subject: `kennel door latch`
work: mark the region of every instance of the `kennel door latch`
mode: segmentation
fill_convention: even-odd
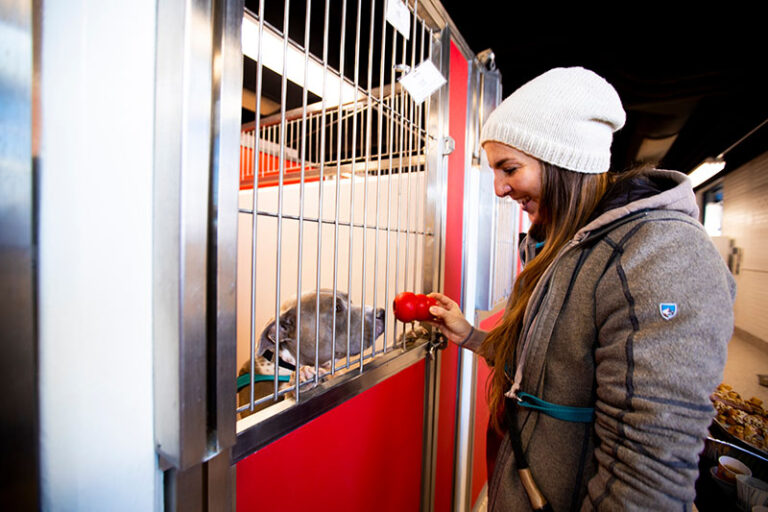
[[[441,139],[441,152],[443,156],[451,155],[455,149],[455,140],[451,136],[447,136]]]
[[[427,349],[427,353],[429,358],[433,358],[436,352],[436,351],[445,349],[448,344],[448,340],[443,334],[438,332],[434,334],[434,337],[430,340],[429,345]]]

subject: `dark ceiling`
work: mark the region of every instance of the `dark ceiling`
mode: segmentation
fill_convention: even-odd
[[[581,66],[594,70],[615,86],[628,113],[626,126],[614,138],[612,169],[624,169],[636,162],[642,141],[657,142],[649,147],[660,149],[660,167],[689,172],[706,158],[718,155],[768,118],[768,89],[766,85],[766,50],[765,29],[759,25],[762,14],[743,11],[733,14],[734,8],[721,6],[721,10],[698,20],[687,11],[677,19],[670,18],[672,11],[653,10],[650,5],[642,4],[643,8],[652,10],[653,19],[632,22],[639,9],[630,10],[610,21],[597,22],[582,12],[562,13],[554,5],[542,3],[538,6],[498,3],[496,9],[478,8],[478,2],[447,0],[443,4],[464,38],[476,53],[490,47],[494,52],[497,66],[501,72],[505,97],[525,82],[553,67]],[[727,154],[725,172],[732,171],[768,149],[768,126],[764,126]]]
[[[548,3],[520,5],[509,2],[473,2],[465,0],[444,0],[443,5],[474,53],[491,47],[502,76],[504,97],[532,78],[555,66],[582,66],[596,71],[615,86],[628,113],[626,125],[614,138],[612,169],[626,169],[641,159],[657,160],[660,167],[689,172],[705,159],[720,154],[768,118],[768,89],[766,85],[766,48],[762,14],[721,7],[719,12],[692,14],[687,11],[677,16],[646,6],[602,22],[583,9],[565,13]],[[768,124],[726,154],[726,174],[768,150]],[[338,68],[341,2],[330,2],[329,66]],[[345,74],[352,81],[354,67],[355,2],[348,2]],[[304,41],[305,1],[291,2],[289,21],[291,40]],[[276,27],[283,27],[284,2],[277,0],[265,1],[266,21]],[[264,94],[279,102],[279,75],[266,73]],[[324,1],[312,3],[312,27],[323,27]],[[244,86],[252,91],[255,84],[255,65],[246,59]],[[322,33],[312,29],[310,49],[315,55],[322,55]],[[300,88],[289,84],[289,108],[300,105]],[[360,81],[364,85],[367,55],[360,54]],[[369,2],[361,2],[362,20],[369,20]],[[374,59],[373,83],[369,86],[378,86],[378,59]],[[258,12],[258,1],[248,0],[245,7]],[[366,21],[362,25],[361,40],[368,40]],[[640,10],[649,14],[648,20],[638,20]],[[378,20],[384,3],[376,2]],[[376,56],[380,37],[373,38]],[[253,116],[244,111],[244,122]],[[386,69],[392,67],[387,56]]]

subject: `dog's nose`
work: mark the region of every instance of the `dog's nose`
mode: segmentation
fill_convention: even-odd
[[[385,310],[381,308],[378,308],[376,312],[376,319],[381,320],[382,320],[385,318],[386,314]]]

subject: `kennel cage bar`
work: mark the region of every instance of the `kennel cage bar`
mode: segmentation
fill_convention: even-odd
[[[362,165],[363,180],[367,181],[372,169],[370,152],[371,126],[370,121],[374,107],[382,120],[386,117],[390,122],[391,127],[396,121],[400,132],[397,143],[400,157],[395,164],[390,154],[388,161],[388,176],[407,174],[409,182],[414,169],[424,170],[425,166],[428,135],[421,127],[423,112],[411,104],[409,109],[405,101],[405,92],[399,87],[379,83],[378,91],[371,89],[362,92],[358,84],[359,68],[355,72],[354,89],[358,92],[353,100],[351,112],[347,112],[350,106],[344,103],[328,109],[323,98],[320,105],[302,105],[302,109],[285,110],[285,96],[281,88],[283,100],[279,117],[279,130],[276,124],[269,124],[275,117],[262,119],[259,111],[252,126],[260,126],[260,134],[257,138],[253,129],[252,144],[253,148],[251,165],[253,184],[253,205],[257,205],[258,187],[269,182],[267,178],[269,172],[264,153],[278,148],[277,184],[280,189],[284,188],[286,172],[289,167],[286,155],[289,149],[286,138],[291,141],[295,140],[296,127],[300,123],[302,136],[300,140],[301,155],[299,163],[300,172],[299,183],[302,188],[307,177],[312,177],[315,172],[320,179],[319,194],[322,194],[322,183],[326,180],[325,169],[335,163],[336,169],[336,186],[338,198],[343,168],[347,172],[350,182],[354,182],[356,175],[361,173],[358,169]],[[278,200],[278,213],[254,209],[240,208],[240,213],[256,213],[252,220],[252,244],[255,245],[258,217],[275,217],[278,223],[278,247],[282,248],[281,230],[283,219],[298,220],[301,229],[305,221],[321,224],[327,223],[327,219],[307,217],[301,211],[298,217],[283,212],[281,196]],[[334,226],[334,294],[338,288],[338,227],[349,227],[349,256],[352,257],[353,237],[354,228],[362,227],[364,237],[367,241],[368,224],[366,203],[362,225],[354,222],[345,223],[339,221],[340,214],[336,214],[332,222]],[[410,235],[414,234],[423,238],[434,235],[423,228],[419,229],[411,229],[410,214],[411,205],[406,200],[406,226],[392,231],[389,221],[387,227],[387,246],[391,243],[391,234],[394,233],[399,248],[401,232],[406,234],[406,251],[410,250]],[[319,162],[313,160],[313,156],[325,153],[326,125],[336,128],[336,159],[321,158]],[[253,410],[254,405],[260,402],[253,396],[255,345],[255,324],[252,314],[250,338],[251,369],[249,409]],[[426,30],[426,24],[420,19],[413,26],[413,36],[411,42],[412,65],[415,64],[417,25],[421,24],[421,42],[420,61],[424,60],[424,38],[428,32],[431,38],[432,32]],[[310,126],[321,126],[320,133],[314,134],[314,140],[323,142],[320,148],[311,148],[307,151],[306,144],[308,137],[305,130],[308,122]],[[252,265],[251,294],[252,304],[255,304],[256,278],[256,263],[255,249],[252,249]],[[365,120],[366,129],[360,130],[359,139],[365,141],[359,145],[365,148],[364,162],[357,161],[361,156],[357,151],[358,133],[358,118]],[[382,77],[384,72],[384,57],[386,49],[386,35],[384,31],[386,23],[382,18],[382,46],[380,70]],[[356,24],[356,62],[358,61],[359,41],[360,6],[358,1],[358,10]],[[375,343],[370,355],[362,350],[358,362],[362,372],[363,361],[376,355]],[[280,285],[276,284],[275,318],[280,316]],[[302,93],[306,96],[306,70],[310,56],[305,40],[304,48],[305,62],[305,82]],[[288,44],[299,46],[283,36],[283,62],[285,67]],[[330,71],[327,61],[327,42],[324,42],[324,53],[322,62],[324,74]],[[377,201],[379,200],[382,165],[376,166],[377,184]],[[354,187],[350,189],[350,219],[354,219]],[[345,36],[346,1],[342,8],[342,42]],[[369,69],[372,63],[372,52],[373,30],[371,30],[369,44]],[[276,256],[276,266],[277,280],[280,280],[280,250]],[[392,45],[393,53],[398,43],[397,32],[393,29]],[[275,372],[275,387],[272,396],[275,401],[280,395],[277,388],[277,372]],[[322,250],[322,230],[318,230],[318,255]],[[340,47],[340,68],[343,68],[344,46],[343,41]],[[342,97],[342,87],[349,81],[345,78],[339,80],[339,96]],[[376,159],[377,163],[382,162],[381,144],[378,145]],[[378,252],[374,261],[374,274],[378,279]],[[378,244],[378,231],[382,229],[378,217],[373,228],[377,233]],[[407,41],[402,39],[403,61],[406,55]],[[375,0],[371,12],[371,27],[374,27]],[[343,368],[350,367],[350,349],[346,351],[347,361]],[[274,353],[278,354],[279,329],[276,329],[276,349]],[[348,265],[348,287],[351,280],[352,264]],[[324,25],[324,40],[327,41],[328,28],[327,21]],[[259,23],[259,33],[261,38],[266,23]],[[385,321],[384,346],[381,351],[386,351],[386,326],[388,317]],[[365,334],[365,324],[360,329],[361,343]],[[397,132],[391,128],[389,146],[391,147],[392,138]],[[321,171],[307,171],[307,167],[321,167]],[[388,87],[390,91],[389,102],[383,95]],[[414,249],[413,262],[414,268],[417,261],[416,250]],[[271,141],[276,135],[278,139],[277,148]],[[366,294],[365,285],[363,284],[362,297],[364,301]],[[315,331],[317,336],[319,329],[318,320],[316,320]],[[332,373],[336,371],[337,367],[335,361],[331,368]],[[358,108],[358,98],[362,98],[362,108]],[[320,276],[318,268],[317,286],[319,291]],[[260,61],[256,72],[260,74],[262,64]],[[379,130],[376,137],[382,137],[384,130]],[[398,190],[402,189],[402,180],[398,180]],[[352,150],[347,143],[342,145],[348,138],[351,142]],[[413,274],[414,289],[416,280],[416,268]],[[407,268],[409,263],[407,255],[404,263]],[[404,288],[408,287],[407,278],[403,283]],[[257,83],[257,93],[260,89],[262,83]],[[268,150],[264,152],[256,150],[262,147]],[[367,243],[363,243],[363,251],[367,250]],[[331,352],[335,353],[335,338]],[[282,85],[287,74],[284,69]],[[338,213],[340,203],[337,199],[336,205]],[[387,274],[389,271],[389,258],[387,258]],[[300,200],[303,211],[303,192]],[[409,199],[411,191],[409,185],[407,192]],[[333,136],[333,130],[328,130],[328,135]],[[427,187],[422,178],[422,189]],[[296,353],[296,360],[299,361],[300,354]],[[370,89],[371,83],[370,77],[367,84]],[[352,126],[351,134],[349,129],[350,119]],[[294,389],[300,390],[297,382]],[[399,249],[395,256],[399,260]],[[409,141],[406,147],[406,133]],[[396,339],[391,341],[394,348]],[[379,99],[374,95],[379,91]],[[391,208],[391,195],[388,207]],[[334,108],[336,116],[333,122]],[[348,330],[350,325],[348,312]],[[319,108],[319,115],[314,114]],[[427,252],[422,250],[422,257]],[[349,334],[346,341],[349,345]],[[263,45],[259,44],[259,52]],[[301,267],[297,272],[301,275]],[[315,374],[315,382],[319,378]],[[264,10],[261,3],[260,11]],[[365,199],[367,203],[367,189]],[[385,303],[389,303],[386,296]],[[408,154],[407,160],[404,153]],[[309,36],[305,33],[305,39]],[[391,188],[391,178],[389,184]]]
[[[358,91],[359,85],[359,71],[360,61],[359,57],[360,47],[361,4],[361,0],[357,0],[354,60],[354,89]],[[354,233],[354,229],[349,229],[349,260],[347,266],[348,274],[347,278],[348,288],[347,293],[351,295],[352,269],[351,261],[353,252]],[[347,308],[346,364],[344,368],[348,369],[350,366],[351,332],[351,308]],[[352,143],[351,151],[353,168],[356,160],[358,117],[356,114],[352,116],[352,135],[351,139]],[[350,174],[350,198],[349,202],[350,216],[350,220],[354,219],[355,172]],[[358,100],[356,94],[353,101],[353,112],[357,113]],[[364,325],[365,315],[362,315],[361,322],[361,340],[364,335]],[[362,362],[363,345],[360,346],[361,360]],[[364,279],[362,283],[364,291]],[[332,365],[335,369],[335,361]]]
[[[264,23],[259,23],[258,35],[257,66],[255,101],[256,99],[255,111],[256,125],[260,125],[263,66],[263,44]],[[255,336],[256,330],[255,315],[251,315],[249,324],[250,330],[249,334],[250,358],[249,407],[252,413],[254,409],[255,377],[255,357],[256,347]],[[261,163],[260,154],[260,137],[254,137],[254,149],[252,155],[253,182],[252,207],[254,211],[258,211],[258,182],[259,170],[257,166]],[[251,274],[250,289],[251,305],[256,303],[256,288],[257,252],[256,243],[251,243]],[[252,240],[257,240],[257,232],[258,218],[255,214],[251,220],[252,227],[251,232]],[[259,0],[259,10],[258,15],[260,20],[264,20],[264,0]]]
[[[304,51],[304,85],[302,89],[302,111],[301,134],[301,154],[300,185],[299,202],[300,202],[298,243],[299,249],[298,256],[298,260],[302,261],[303,254],[304,212],[305,173],[306,161],[306,141],[307,135],[306,131],[307,117],[307,90],[309,55],[309,48],[311,9],[311,0],[306,0],[305,28]],[[300,359],[301,333],[301,329],[297,329],[296,354],[297,365]],[[300,402],[300,395],[301,381],[297,376],[294,388],[294,396],[297,403]],[[302,283],[301,267],[297,272],[297,297],[301,297]],[[301,307],[301,301],[297,300],[297,325],[300,325]]]
[[[288,36],[290,13],[290,0],[285,0],[284,9],[283,36],[283,67],[281,77],[281,100],[280,111],[281,115],[279,135],[278,203],[277,234],[277,249],[275,257],[276,262],[275,309],[275,316],[276,322],[274,331],[275,335],[273,342],[275,347],[272,363],[274,367],[274,377],[273,384],[275,397],[279,390],[279,378],[278,363],[280,351],[280,331],[279,324],[280,314],[281,268],[282,226],[283,195],[284,191],[283,185],[285,166],[285,155],[286,121],[285,117],[287,94],[287,74]]]
[[[327,82],[324,78],[322,88],[321,113],[321,117],[315,124],[320,127],[317,131],[317,140],[320,146],[320,165],[319,178],[321,185],[324,181],[325,155],[325,140],[326,92]],[[322,59],[323,69],[323,77],[327,76],[328,70],[328,48],[329,0],[325,0],[324,11],[324,26]],[[322,254],[322,226],[318,226],[316,261],[320,261]],[[323,196],[324,186],[318,186],[318,219],[322,216],[323,206]],[[318,264],[316,267],[316,289],[318,293],[321,288],[321,270],[322,266]],[[318,368],[320,364],[319,355],[319,344],[315,344],[315,350],[314,367]],[[315,334],[316,340],[320,329],[320,316],[315,314]],[[320,296],[317,292],[315,308],[318,312],[320,308]],[[315,372],[314,381],[316,387],[319,383],[319,372]]]
[[[341,115],[341,108],[337,113],[337,127],[336,151],[337,159],[336,163],[335,202],[336,209],[334,218],[335,224],[334,228],[333,301],[334,305],[331,324],[333,327],[331,357],[332,361],[331,368],[331,376],[335,375],[336,369],[336,307],[338,283],[338,241],[339,225],[338,221],[340,212],[340,183],[341,141],[342,126]],[[346,12],[347,4],[346,0],[342,0],[341,32],[340,53],[339,76],[343,77],[344,73],[346,28]],[[339,105],[342,101],[342,91],[344,79],[339,79]],[[321,217],[323,212],[318,212]],[[316,332],[316,337],[320,334]]]
[[[362,275],[366,276],[367,229],[367,220],[368,182],[370,155],[371,123],[372,112],[367,110],[366,115],[365,145],[366,151],[363,193],[364,200],[363,207],[363,239],[362,246],[363,250],[362,267]],[[367,87],[371,87],[372,75],[374,32],[374,18],[375,0],[371,0],[371,9],[369,33],[368,58]],[[364,369],[364,348],[365,317],[363,315],[363,321],[360,333],[360,345],[359,372],[362,373]],[[361,294],[361,303],[364,308],[365,302],[365,282],[363,280]],[[376,320],[375,313],[375,298],[373,307],[374,315],[373,319],[374,325],[371,327],[375,330],[375,324]]]

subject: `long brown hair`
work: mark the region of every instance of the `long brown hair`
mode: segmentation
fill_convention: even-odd
[[[539,207],[542,223],[531,228],[544,235],[545,244],[539,254],[528,262],[516,280],[502,320],[487,336],[481,349],[483,353],[492,355],[494,369],[488,392],[492,424],[498,432],[502,431],[500,414],[503,405],[504,393],[510,386],[511,382],[505,371],[506,366],[512,363],[526,308],[533,291],[545,271],[565,244],[587,223],[610,186],[627,175],[589,174],[571,171],[540,161],[542,186]]]

